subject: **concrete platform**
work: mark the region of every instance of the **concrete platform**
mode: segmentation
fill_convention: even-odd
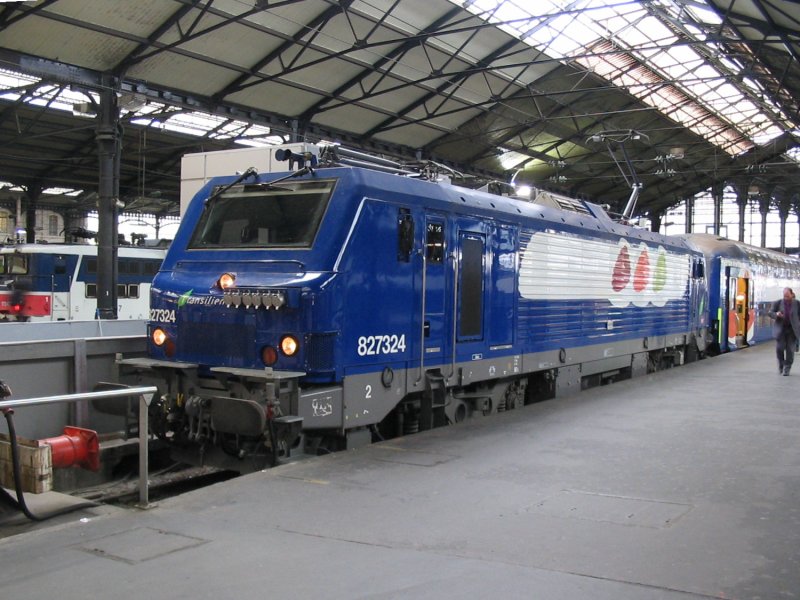
[[[36,529],[0,540],[0,597],[82,599],[89,593],[118,600],[231,598],[420,599],[462,598],[636,600],[713,598],[770,600],[800,597],[800,364],[796,376],[779,377],[772,345],[767,345],[469,423],[257,473],[164,501],[150,510],[79,511],[51,527]]]

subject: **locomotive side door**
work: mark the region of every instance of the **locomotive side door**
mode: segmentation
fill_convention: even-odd
[[[440,364],[445,355],[448,337],[447,332],[446,298],[449,286],[447,281],[448,265],[447,223],[443,216],[428,213],[425,217],[424,242],[424,269],[423,284],[424,303],[422,333],[423,359],[425,364]]]
[[[458,229],[454,236],[456,243],[454,255],[453,292],[450,305],[453,315],[450,325],[451,329],[451,345],[448,360],[450,364],[446,377],[449,381],[453,374],[461,377],[463,373],[472,373],[471,369],[457,369],[457,363],[478,361],[486,357],[486,319],[485,321],[487,282],[487,236],[485,224],[471,220],[463,220],[457,223]]]
[[[484,234],[471,231],[460,231],[458,246],[458,293],[456,301],[456,338],[459,343],[482,341],[484,337],[484,302],[485,284],[484,280],[485,266],[486,240]]]

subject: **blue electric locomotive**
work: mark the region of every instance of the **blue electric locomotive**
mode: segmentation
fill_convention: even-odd
[[[121,360],[123,371],[140,382],[156,380],[164,394],[151,410],[152,427],[183,459],[246,472],[287,454],[301,437],[307,450],[338,449],[514,408],[529,402],[694,359],[706,349],[708,323],[702,253],[681,240],[617,224],[597,205],[542,192],[531,202],[378,170],[321,164],[291,173],[214,178],[192,201],[152,287],[148,358]]]

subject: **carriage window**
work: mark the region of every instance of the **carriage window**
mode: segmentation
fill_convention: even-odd
[[[3,272],[6,274],[24,274],[28,273],[28,255],[18,254],[5,254],[3,260]]]
[[[93,283],[87,283],[85,289],[85,296],[88,298],[97,298],[97,285]]]
[[[117,294],[118,298],[126,298],[127,296],[127,286],[123,284],[118,284],[117,287]]]
[[[118,273],[122,274],[126,274],[133,275],[139,274],[140,270],[138,260],[134,259],[118,259]]]
[[[335,180],[301,180],[248,186],[238,186],[208,201],[190,241],[189,248],[197,249],[204,248],[308,248],[312,245],[335,185]]]
[[[127,297],[130,298],[139,298],[139,285],[137,284],[132,284],[128,285],[128,290]]]
[[[87,272],[92,274],[97,273],[97,259],[95,258],[88,258],[87,261]]]
[[[144,262],[143,266],[144,274],[149,275],[153,275],[157,273],[160,265],[160,261],[149,260]]]
[[[62,256],[56,256],[54,259],[54,274],[59,275],[66,274],[67,270],[66,263],[66,259]]]

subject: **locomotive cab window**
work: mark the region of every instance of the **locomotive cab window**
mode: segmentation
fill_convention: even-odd
[[[235,187],[207,201],[206,205],[189,244],[191,249],[214,248],[307,248],[311,247],[333,191],[336,180],[303,180],[299,181],[282,181],[276,185],[267,184]]]
[[[415,227],[413,219],[408,209],[400,208],[398,216],[398,261],[405,262],[409,262],[412,252],[414,244]]]

